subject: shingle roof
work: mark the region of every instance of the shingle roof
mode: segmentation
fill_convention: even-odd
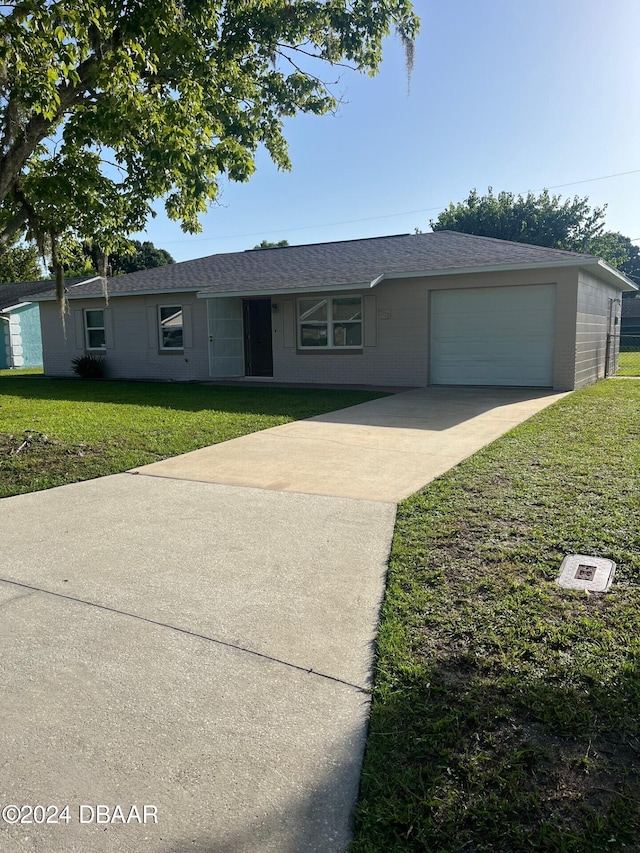
[[[0,284],[0,311],[20,303],[30,301],[30,298],[38,294],[49,292],[54,288],[54,282],[51,280],[39,280],[35,281],[19,282],[7,284]],[[85,280],[84,278],[74,278],[66,280],[67,287],[71,284]]]
[[[111,278],[108,284],[109,296],[158,291],[190,290],[214,293],[235,292],[278,292],[352,285],[369,286],[381,277],[424,272],[432,274],[456,270],[503,267],[550,266],[571,264],[598,263],[593,256],[447,231],[424,234],[411,234],[219,254]],[[101,281],[97,280],[73,288],[70,296],[98,295],[102,293]]]

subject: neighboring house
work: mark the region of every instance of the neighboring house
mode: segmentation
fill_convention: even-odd
[[[51,283],[40,281],[0,284],[0,369],[23,367],[35,367],[43,365],[40,323],[40,313],[38,304],[30,301],[30,296],[46,289]]]
[[[46,280],[0,284],[0,369],[27,367],[38,367],[43,365],[43,360],[39,304],[31,299],[37,294],[51,290],[54,282]],[[68,280],[67,285],[88,280],[85,278],[75,278]]]
[[[624,276],[597,257],[445,231],[221,254],[109,279],[109,301],[104,300],[99,279],[68,288],[72,318],[64,336],[53,295],[40,297],[45,373],[52,376],[72,375],[71,360],[84,352],[102,354],[110,377],[173,380],[268,380],[280,383],[316,383],[409,386],[436,384],[535,386],[567,390],[591,383],[616,370],[621,293],[636,287]]]

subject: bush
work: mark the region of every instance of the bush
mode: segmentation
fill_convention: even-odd
[[[86,354],[72,360],[72,365],[74,373],[82,378],[89,379],[104,377],[104,360],[102,356],[97,356],[90,354]]]

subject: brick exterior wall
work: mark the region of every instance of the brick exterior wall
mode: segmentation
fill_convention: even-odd
[[[428,293],[423,280],[409,279],[402,282],[383,282],[371,291],[350,291],[348,295],[361,295],[363,299],[363,326],[364,345],[360,351],[302,351],[297,348],[296,307],[295,297],[272,297],[279,310],[274,316],[273,338],[274,348],[274,379],[278,381],[409,386],[426,386],[428,374],[428,338],[426,330],[426,320],[428,313]],[[293,324],[285,335],[286,322]]]
[[[208,342],[206,302],[197,299],[195,293],[178,293],[173,295],[117,297],[110,299],[107,308],[103,298],[70,300],[70,312],[66,317],[66,340],[63,331],[57,304],[50,302],[40,302],[45,375],[54,376],[73,376],[72,359],[85,353],[83,312],[88,309],[103,309],[105,313],[106,348],[103,353],[107,377],[158,380],[209,380]],[[158,305],[175,306],[179,305],[183,307],[185,347],[183,351],[160,351],[158,344]]]
[[[608,298],[620,296],[610,285],[580,272],[580,298],[577,268],[550,269],[398,279],[383,282],[371,290],[349,291],[363,296],[363,348],[358,351],[300,351],[297,345],[296,295],[276,295],[272,297],[273,381],[284,383],[313,383],[422,386],[429,384],[429,308],[431,291],[438,289],[550,284],[556,285],[556,303],[553,383],[556,390],[565,390],[594,381],[602,375]],[[106,309],[102,298],[71,300],[71,312],[66,321],[66,341],[63,334],[57,306],[49,302],[40,302],[45,374],[53,376],[72,376],[71,360],[84,352],[84,309],[105,308],[107,376],[156,380],[210,380],[207,299],[197,299],[195,292],[170,295],[112,297]],[[185,351],[164,353],[158,349],[157,330],[158,305],[182,305],[184,314]]]
[[[620,302],[621,292],[582,270],[579,274],[577,304],[575,363],[575,387],[582,387],[605,377],[607,352],[607,336],[609,329],[609,316],[611,304],[616,317],[620,318],[621,310]],[[612,361],[612,373],[617,365],[619,340],[615,340],[615,348],[611,355]],[[616,337],[620,332],[619,319],[615,329]]]

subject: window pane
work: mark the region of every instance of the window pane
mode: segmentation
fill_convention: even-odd
[[[103,310],[86,310],[86,325],[88,329],[95,328],[104,328],[104,317]]]
[[[301,299],[299,302],[299,317],[300,321],[327,321],[327,299]]]
[[[182,328],[175,329],[167,328],[163,328],[162,333],[162,348],[183,348],[183,337]]]
[[[306,347],[326,347],[328,338],[326,325],[311,325],[301,324],[301,346]]]
[[[88,330],[88,349],[100,349],[105,348],[105,334],[103,329],[98,329],[94,330]]]
[[[180,306],[162,306],[160,309],[160,318],[162,327],[169,325],[178,325],[182,326],[182,310]]]
[[[183,348],[183,327],[182,310],[180,306],[160,306],[160,313],[161,341],[161,348],[165,349],[172,348]]]
[[[337,321],[346,320],[362,320],[361,297],[345,297],[343,298],[334,298],[332,305],[333,319]]]
[[[361,330],[362,326],[360,322],[355,323],[342,323],[334,325],[334,346],[361,346]]]

